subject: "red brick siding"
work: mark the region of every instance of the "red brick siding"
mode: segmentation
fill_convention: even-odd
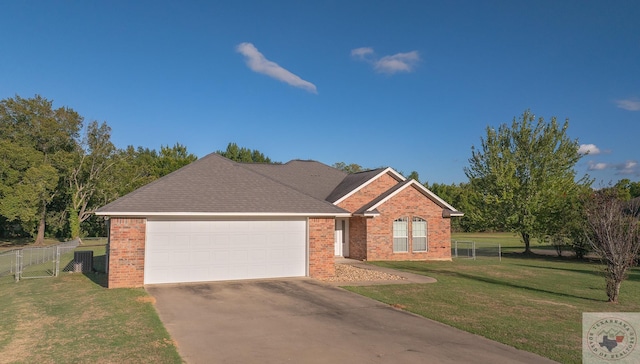
[[[335,276],[335,266],[334,259],[335,239],[334,235],[335,229],[335,218],[309,218],[309,276],[313,278],[317,278],[321,279]]]
[[[139,287],[144,285],[144,266],[145,252],[146,222],[146,218],[111,218],[109,221],[109,249],[108,288]]]
[[[399,182],[392,177],[388,173],[379,177],[375,180],[354,194],[338,204],[338,206],[350,212],[356,211],[363,206],[373,200],[386,191],[387,191]]]
[[[450,219],[442,217],[442,208],[414,188],[410,186],[377,208],[380,213],[378,217],[367,219],[367,260],[451,260],[450,227]],[[409,251],[405,253],[393,253],[393,221],[401,217],[407,217],[409,221]],[[412,252],[411,229],[413,217],[419,217],[427,221],[427,236],[428,252]]]
[[[352,217],[349,221],[349,258],[361,260],[367,260],[367,218],[361,217]]]

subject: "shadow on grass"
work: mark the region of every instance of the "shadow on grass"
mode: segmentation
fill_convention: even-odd
[[[408,264],[406,265],[394,263],[390,268],[399,269],[415,273],[429,276],[433,274],[440,274],[448,276],[467,279],[500,286],[521,289],[528,291],[548,294],[561,297],[575,298],[598,302],[606,302],[606,300],[588,297],[561,292],[527,286],[502,280],[453,271],[442,269],[435,269],[432,267],[425,266],[425,269],[421,269],[414,264]]]
[[[561,262],[565,263],[569,262],[587,265],[596,265],[601,267],[601,270],[585,269],[575,269],[560,267],[540,266],[525,264],[517,264],[513,263],[510,265],[521,266],[531,268],[555,270],[582,273],[600,277],[604,277],[604,265],[600,259],[588,257],[581,259],[573,257],[554,257],[534,254],[530,254],[516,253],[518,254],[503,255],[503,257],[514,258],[519,259],[517,258],[532,260],[539,260],[551,262]],[[636,266],[630,268],[628,271],[628,275],[627,280],[636,281],[640,281],[640,268]]]
[[[464,273],[447,271],[430,270],[433,272],[442,273],[446,273],[458,277],[482,282],[496,285],[514,288],[522,289],[528,291],[548,294],[561,297],[575,298],[598,302],[606,302],[606,300],[598,299],[561,292],[552,291],[550,290],[532,287],[491,278],[479,276]]]
[[[100,286],[107,288],[108,278],[106,271],[106,255],[101,255],[97,256],[93,256],[93,271],[85,274],[91,281]]]

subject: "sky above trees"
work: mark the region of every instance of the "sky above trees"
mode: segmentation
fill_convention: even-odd
[[[131,145],[155,149],[178,142],[200,157],[226,147],[229,142],[261,151],[274,160],[313,159],[330,165],[336,162],[354,163],[371,168],[390,166],[406,174],[416,170],[423,182],[453,183],[464,182],[472,145],[479,146],[486,127],[509,123],[529,108],[537,117],[569,119],[568,135],[589,152],[577,165],[578,176],[587,173],[603,184],[625,178],[640,181],[640,152],[637,146],[640,123],[640,5],[637,1],[606,2],[602,1],[475,1],[442,2],[414,1],[334,1],[310,2],[298,1],[170,2],[166,1],[106,2],[19,1],[5,3],[0,14],[0,68],[0,99],[38,94],[54,102],[54,107],[69,106],[89,120],[106,121],[112,129],[112,141],[119,149]]]

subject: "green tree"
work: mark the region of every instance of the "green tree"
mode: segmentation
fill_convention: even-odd
[[[273,162],[270,158],[265,156],[265,155],[257,150],[252,150],[244,147],[240,147],[235,143],[229,143],[225,151],[218,150],[217,153],[224,157],[237,162],[250,163],[266,163],[271,164],[277,162]]]
[[[419,177],[419,175],[417,171],[412,171],[407,178],[408,179],[412,179],[418,181],[416,182],[420,182]]]
[[[473,193],[469,183],[449,184],[451,185],[435,183],[430,185],[427,181],[424,186],[449,203],[458,210],[464,212],[464,217],[460,218],[451,219],[452,231],[460,231],[469,232],[481,229],[481,225],[474,220],[474,208],[470,201]]]
[[[361,172],[365,170],[363,167],[359,165],[354,163],[350,164],[346,164],[345,162],[337,162],[332,165],[332,167],[333,167],[340,170],[350,174]]]
[[[525,253],[531,253],[530,242],[532,237],[543,238],[557,234],[555,230],[560,225],[553,223],[562,221],[571,207],[572,198],[578,193],[581,185],[591,185],[586,176],[576,181],[576,174],[574,168],[581,156],[578,152],[578,142],[567,137],[568,120],[560,126],[554,116],[549,123],[540,118],[535,122],[535,116],[527,109],[518,121],[515,117],[510,127],[506,124],[501,125],[498,130],[488,127],[479,149],[472,147],[472,156],[465,171],[474,192],[472,203],[477,213],[476,217],[484,228],[519,233],[525,245]]]
[[[84,137],[77,146],[74,163],[67,179],[71,203],[68,208],[71,238],[80,238],[80,225],[92,216],[93,212],[102,205],[110,201],[113,194],[105,193],[110,189],[110,185],[115,182],[114,166],[117,164],[115,147],[111,141],[111,128],[104,122],[100,124],[95,120],[87,126]]]
[[[189,164],[197,159],[198,157],[188,152],[186,146],[181,145],[180,143],[176,143],[173,147],[165,146],[161,146],[161,150],[157,156],[156,165],[156,175],[158,178],[168,174]]]
[[[12,169],[14,185],[3,180],[3,202],[0,206],[0,212],[8,221],[18,221],[24,226],[32,226],[35,220],[37,228],[36,244],[43,244],[46,225],[47,207],[57,194],[64,190],[64,183],[72,158],[76,140],[83,121],[82,117],[72,109],[65,107],[54,109],[51,101],[37,95],[33,98],[25,99],[18,96],[0,101],[0,135],[5,145],[10,145],[10,151],[21,151],[27,158],[23,160],[28,164]],[[15,168],[22,157],[13,154],[11,163]]]

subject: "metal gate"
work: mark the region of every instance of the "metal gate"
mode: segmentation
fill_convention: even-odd
[[[6,252],[0,255],[0,276],[7,275],[14,275],[17,282],[21,279],[42,278],[58,276],[61,270],[64,271],[66,267],[66,261],[79,244],[79,240],[74,240],[53,246],[43,247],[30,247]]]

